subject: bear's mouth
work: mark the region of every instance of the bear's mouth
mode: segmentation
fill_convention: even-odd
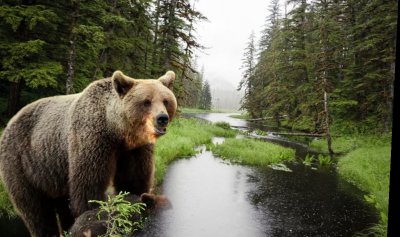
[[[157,136],[161,136],[165,134],[166,134],[167,130],[166,127],[155,127],[155,133]]]

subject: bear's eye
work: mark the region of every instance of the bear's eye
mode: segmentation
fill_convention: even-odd
[[[166,108],[168,105],[169,104],[167,100],[163,100],[163,103]]]
[[[144,106],[146,107],[150,107],[151,105],[151,101],[148,99],[146,99],[143,103]]]

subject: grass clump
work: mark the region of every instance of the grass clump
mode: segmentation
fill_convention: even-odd
[[[249,165],[266,165],[275,163],[279,163],[286,160],[287,161],[294,159],[295,151],[291,149],[287,148],[267,142],[247,138],[241,139],[227,138],[224,143],[213,147],[212,148],[213,153],[224,159],[228,159],[234,162],[241,163]]]
[[[386,236],[388,217],[388,205],[389,185],[390,163],[390,151],[391,147],[389,143],[385,145],[363,146],[349,153],[338,161],[338,171],[340,175],[350,182],[369,194],[364,196],[366,201],[374,205],[376,209],[380,212],[381,223],[369,230],[380,234],[377,236]]]
[[[169,126],[167,134],[159,139],[156,144],[156,183],[160,185],[166,172],[167,166],[174,160],[180,157],[188,157],[196,154],[195,147],[204,144],[211,144],[212,140],[212,137],[216,136],[223,137],[234,137],[237,133],[232,129],[226,129],[212,124],[208,122],[195,119],[178,118]]]
[[[214,126],[220,127],[224,129],[230,129],[231,128],[229,123],[225,122],[217,122],[213,124],[216,125]]]

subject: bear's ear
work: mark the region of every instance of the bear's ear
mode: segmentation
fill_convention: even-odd
[[[118,70],[119,71],[115,71],[112,76],[112,83],[114,88],[118,94],[121,98],[134,86],[135,82],[135,80],[125,75],[120,71]]]
[[[175,79],[175,73],[172,71],[168,71],[167,73],[158,79],[163,84],[167,87],[172,90],[173,86],[173,83]]]

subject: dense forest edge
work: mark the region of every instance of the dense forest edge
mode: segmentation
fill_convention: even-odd
[[[244,76],[238,87],[246,92],[242,102],[242,109],[247,110],[247,119],[268,119],[277,125],[313,134],[323,135],[325,139],[314,140],[309,147],[325,152],[338,159],[338,173],[367,193],[365,200],[375,206],[380,213],[381,223],[369,229],[370,233],[379,236],[387,236],[388,203],[393,103],[395,70],[398,6],[396,1],[367,0],[353,1],[318,0],[314,1],[300,0],[285,1],[283,15],[279,0],[273,0],[270,4],[264,26],[257,43],[255,32],[251,33],[244,51],[242,68]]]

